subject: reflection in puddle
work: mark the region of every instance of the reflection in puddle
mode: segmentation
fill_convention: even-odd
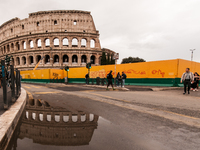
[[[81,111],[73,112],[63,108],[55,108],[51,107],[48,103],[38,100],[30,100],[26,106],[26,108],[23,114],[20,122],[11,141],[12,143],[9,144],[9,149],[16,149],[17,145],[17,139],[23,139],[27,138],[33,140],[33,143],[44,145],[65,146],[72,146],[89,145],[93,135],[95,129],[97,129],[97,123],[99,116],[92,114],[86,113]]]

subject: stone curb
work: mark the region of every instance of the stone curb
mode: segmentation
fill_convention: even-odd
[[[163,88],[151,88],[153,92],[154,91],[161,91],[170,90],[174,90],[181,89],[181,87],[165,87]]]
[[[25,90],[22,87],[21,89],[21,94],[19,98],[16,101],[9,109],[0,116],[0,150],[6,150],[7,147],[9,143],[13,133],[17,125],[20,118],[25,107],[27,98],[27,94]]]

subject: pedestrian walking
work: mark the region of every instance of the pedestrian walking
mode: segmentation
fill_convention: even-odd
[[[119,71],[116,78],[117,80],[117,87],[119,87],[119,83],[120,84],[122,79],[121,78],[120,72]]]
[[[109,74],[107,76],[108,83],[107,84],[107,91],[110,84],[111,85],[114,91],[115,89],[112,82],[113,77],[112,73],[112,69]]]
[[[186,94],[186,89],[188,85],[188,94],[190,94],[191,81],[193,84],[194,80],[194,76],[192,72],[190,72],[190,68],[186,68],[186,72],[184,73],[183,74],[181,78],[181,84],[183,81],[184,85],[184,93],[182,94]]]
[[[85,76],[86,83],[88,86],[89,82],[89,76],[88,72]]]
[[[127,77],[125,73],[123,71],[122,74],[122,85],[120,86],[124,87],[125,85],[125,81]]]
[[[194,91],[198,91],[199,77],[199,75],[196,71],[194,74],[194,81],[191,85],[191,90]]]

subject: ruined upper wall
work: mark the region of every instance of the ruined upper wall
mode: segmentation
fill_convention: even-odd
[[[26,19],[21,20],[18,18],[11,19],[0,26],[0,43],[9,39],[17,37],[29,35],[34,34],[50,33],[55,32],[74,32],[85,33],[98,34],[98,31],[96,30],[94,22],[90,12],[86,11],[68,10],[56,10],[52,11],[41,11],[29,14],[29,18],[24,18]]]

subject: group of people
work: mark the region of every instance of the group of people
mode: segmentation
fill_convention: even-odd
[[[125,81],[127,77],[125,73],[123,71],[121,75],[120,76],[120,72],[119,71],[116,77],[117,83],[118,88],[121,82],[121,87],[124,87],[125,85]],[[114,91],[115,89],[113,85],[113,78],[114,80],[113,75],[112,69],[107,75],[107,89],[108,91],[108,87],[111,85],[113,89]],[[86,74],[85,76],[85,80],[87,85],[89,84],[89,74]]]
[[[125,79],[128,77],[126,75],[123,71],[121,76],[119,71],[116,77],[117,83],[118,88],[120,83],[121,83],[121,87],[124,87],[125,83]],[[112,69],[109,74],[107,76],[108,83],[107,84],[107,91],[110,84],[111,85],[114,91],[115,89],[112,82],[113,77],[112,73]]]
[[[186,72],[184,73],[183,74],[181,78],[181,83],[184,83],[184,93],[182,94],[186,94],[187,91],[188,93],[189,94],[190,94],[190,90],[197,91],[198,91],[200,77],[198,73],[196,72],[193,74],[194,73],[190,72],[190,68],[186,68]],[[187,88],[188,86],[188,90]]]

